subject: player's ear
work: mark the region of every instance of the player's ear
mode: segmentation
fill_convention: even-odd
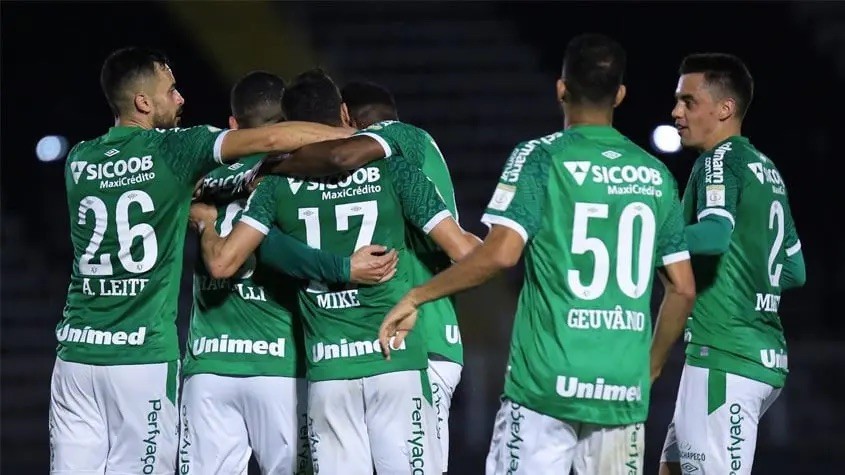
[[[613,107],[615,108],[619,106],[622,102],[624,99],[626,95],[626,88],[624,84],[620,85],[617,91],[614,101]]]
[[[347,126],[354,127],[349,114],[347,106],[344,102],[343,104],[342,102],[340,111],[342,123]]]
[[[564,82],[562,78],[559,78],[556,83],[556,98],[559,103],[563,104],[566,91],[566,87]]]
[[[149,97],[143,93],[136,93],[134,96],[134,105],[137,110],[143,113],[148,113],[152,112],[152,103]]]
[[[719,102],[717,116],[720,121],[723,121],[735,116],[736,114],[736,103],[735,99],[728,97]]]
[[[230,116],[228,121],[229,127],[232,130],[236,130],[239,128],[238,123],[235,117],[234,116]]]

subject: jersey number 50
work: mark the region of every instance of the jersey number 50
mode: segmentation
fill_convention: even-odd
[[[633,202],[624,207],[619,217],[617,232],[616,267],[615,274],[619,289],[628,297],[638,298],[645,294],[652,272],[656,226],[654,213],[645,203]],[[609,281],[611,264],[609,252],[604,241],[597,237],[588,237],[588,230],[590,219],[608,219],[609,205],[602,203],[588,203],[578,202],[575,206],[571,251],[573,255],[581,255],[591,251],[594,259],[593,281],[586,285],[582,283],[580,270],[570,269],[567,274],[567,280],[570,288],[580,299],[593,300],[603,295]],[[634,250],[634,225],[637,217],[641,223],[638,249]],[[638,267],[634,276],[633,262],[635,250],[637,254]]]

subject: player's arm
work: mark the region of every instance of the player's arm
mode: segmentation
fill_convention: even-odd
[[[421,131],[409,125],[396,121],[386,121],[371,126],[347,139],[329,141],[306,146],[296,151],[268,170],[272,173],[301,176],[317,176],[330,175],[358,168],[372,161],[398,154],[403,139],[410,140],[420,136]],[[416,164],[421,165],[422,160],[418,159]]]
[[[694,186],[694,195],[696,199],[697,207],[696,211],[698,222],[688,226],[684,231],[689,248],[689,252],[694,255],[720,255],[727,252],[735,224],[736,211],[740,197],[741,183],[741,175],[733,166],[727,156],[719,163],[712,162],[712,157],[708,158],[699,175],[689,183]]]
[[[275,193],[279,180],[275,177],[267,177],[250,196],[240,219],[226,237],[221,237],[215,228],[216,209],[210,205],[198,204],[191,205],[191,221],[195,223],[200,233],[200,242],[202,257],[212,278],[228,278],[235,274],[245,261],[259,246],[268,232],[275,219]]]
[[[780,281],[780,285],[782,289],[786,290],[803,286],[806,282],[806,271],[801,242],[798,236],[796,227],[790,210],[787,215],[786,222],[786,229],[784,242],[786,257],[783,268]]]
[[[547,188],[548,174],[550,159],[545,151],[538,147],[532,151],[526,151],[517,146],[509,159],[493,197],[481,221],[492,227],[483,243],[464,258],[424,284],[413,289],[396,305],[386,317],[381,327],[379,336],[385,356],[389,357],[390,339],[395,337],[394,346],[400,343],[416,322],[416,309],[423,304],[482,284],[504,269],[514,266],[518,261],[528,241],[540,228],[540,218]],[[516,157],[525,157],[521,170],[514,167]]]
[[[355,169],[373,161],[390,156],[390,149],[385,147],[372,135],[363,133],[347,138],[315,143],[303,147],[293,152],[286,158],[277,162],[261,172],[297,176],[307,176],[312,177],[336,174],[340,172]]]
[[[695,283],[687,245],[684,238],[682,211],[675,193],[671,193],[672,207],[659,232],[657,251],[662,269],[658,273],[664,286],[664,297],[657,316],[650,353],[651,372],[652,383],[661,373],[672,347],[681,335],[689,315],[692,310],[696,294]]]
[[[292,236],[284,233],[277,227],[273,226],[259,247],[258,260],[270,269],[301,279],[332,283],[376,284],[388,280],[394,275],[398,258],[396,250],[388,250],[383,246],[375,245],[365,246],[358,250],[351,256],[342,256],[310,247]]]
[[[312,142],[348,137],[353,129],[331,127],[321,124],[302,122],[284,122],[264,127],[233,130],[223,130],[209,126],[198,126],[189,128],[155,129],[162,135],[160,144],[165,152],[162,156],[176,176],[186,184],[194,185],[196,180],[221,164],[231,162],[241,157],[258,153],[279,152],[289,152]]]
[[[233,130],[226,131],[219,140],[219,157],[222,162],[229,162],[243,156],[258,153],[281,152],[290,152],[312,143],[348,137],[354,130],[344,127],[333,127],[316,123],[293,121],[289,121],[263,127]]]

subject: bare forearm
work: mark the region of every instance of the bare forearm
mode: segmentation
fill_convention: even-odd
[[[333,155],[334,141],[329,141],[316,143],[302,147],[297,150],[284,159],[275,164],[271,170],[271,173],[295,176],[312,177],[336,174],[343,171],[339,160]]]
[[[667,289],[657,317],[650,353],[652,381],[659,376],[673,346],[683,331],[688,317],[692,309],[693,301],[687,297],[673,292]]]
[[[200,235],[200,243],[203,260],[210,275],[214,278],[228,278],[235,274],[235,273],[242,263],[234,262],[231,253],[227,252],[226,245],[227,240],[219,235],[213,225],[207,225]]]
[[[425,284],[415,288],[411,291],[409,297],[418,305],[466,290],[483,284],[503,269],[501,265],[491,258],[482,246],[470,254],[464,259],[454,264],[434,277]]]

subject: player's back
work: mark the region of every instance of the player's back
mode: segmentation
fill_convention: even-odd
[[[527,240],[525,284],[520,295],[511,349],[510,366],[505,392],[514,401],[554,417],[606,424],[623,424],[645,420],[649,391],[650,301],[654,266],[686,258],[676,183],[664,165],[609,126],[580,126],[519,145],[512,155],[488,210],[485,222],[513,227]]]
[[[399,262],[395,276],[384,284],[373,286],[360,285],[330,286],[313,281],[299,294],[306,335],[306,349],[308,353],[309,379],[347,379],[394,371],[426,368],[425,349],[421,337],[412,333],[388,362],[383,359],[377,340],[378,329],[383,317],[411,286],[407,262],[406,223],[422,228],[449,214],[430,182],[424,179],[422,172],[398,155],[394,158],[374,162],[342,176],[322,180],[302,181],[289,178],[276,178],[277,221],[284,231],[299,238],[312,247],[343,255],[347,255],[368,244],[379,244],[399,251]]]
[[[430,134],[421,128],[399,121],[389,120],[376,123],[360,132],[377,140],[385,149],[385,154],[396,154],[422,170],[423,174],[431,180],[453,217],[458,221],[458,215],[450,172],[441,151]],[[460,363],[464,362],[461,339],[453,297],[446,297],[424,304],[419,309],[421,328],[429,335],[426,339],[429,353]],[[409,252],[406,259],[412,285],[421,285],[451,264],[449,257],[421,230],[412,227],[407,229]]]
[[[66,184],[74,260],[64,317],[57,327],[60,357],[65,360],[99,364],[145,363],[175,360],[178,356],[175,322],[185,234],[190,198],[196,178],[214,165],[214,144],[220,130],[202,126],[189,129],[147,130],[135,127],[114,127],[104,136],[78,144],[69,154],[66,166]]]
[[[701,156],[695,163],[684,198],[685,218],[691,225],[710,213],[727,218],[733,226],[730,244],[726,253],[720,256],[692,256],[699,296],[687,327],[688,354],[692,364],[718,368],[781,387],[787,372],[786,344],[778,312],[782,274],[787,256],[798,252],[800,245],[788,202],[786,186],[774,163],[750,144],[744,137],[732,137]]]
[[[184,360],[183,375],[210,373],[221,375],[278,376],[301,376],[304,371],[304,362],[301,358],[302,348],[301,326],[298,317],[297,280],[263,266],[254,255],[249,257],[237,274],[227,279],[215,279],[209,273],[199,255],[194,270],[193,305],[188,340]],[[228,236],[246,204],[246,197],[241,195],[240,185],[264,155],[257,155],[243,158],[233,164],[214,170],[203,178],[203,199],[216,203],[218,208],[217,231],[221,236]]]

